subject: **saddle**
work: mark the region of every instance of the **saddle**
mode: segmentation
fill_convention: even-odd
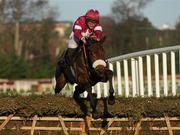
[[[71,53],[69,49],[67,48],[66,48],[60,57],[57,63],[64,71],[64,72],[67,77],[69,81],[70,79],[70,83],[72,83],[76,81],[76,77],[75,79],[76,73],[74,72],[76,72],[74,68],[77,67],[74,64],[74,63],[78,57],[80,57],[79,55],[81,52],[80,53],[81,49],[79,48],[77,48],[77,51],[76,49],[74,53],[76,54],[72,57],[72,55],[71,57],[69,53]]]
[[[81,48],[77,48],[77,49],[74,56],[70,58],[68,54],[68,50],[69,52],[68,48],[66,48],[60,57],[58,61],[58,65],[62,68],[63,68],[64,72],[66,75],[69,81],[70,79],[70,82],[75,82],[76,79],[76,81],[80,79],[77,78],[82,75],[84,71],[83,70],[83,69],[79,69],[78,67],[79,67],[81,62],[80,61],[74,62],[78,59],[76,58],[82,57],[83,53],[82,55],[82,50]],[[92,67],[92,64],[90,64],[90,60],[88,58],[86,65],[87,63],[86,67],[83,68],[87,68],[89,69],[87,69],[90,76],[91,73]],[[84,67],[82,66],[81,68],[82,68]]]
[[[60,65],[62,67],[72,66],[73,61],[75,61],[77,57],[77,55],[74,56],[76,57],[70,58],[69,56],[69,52],[68,48],[66,48],[60,57],[58,61],[58,65]]]

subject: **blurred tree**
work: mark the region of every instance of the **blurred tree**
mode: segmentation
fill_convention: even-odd
[[[69,26],[66,26],[65,32],[63,37],[63,41],[61,41],[61,44],[58,49],[59,49],[58,54],[58,59],[63,52],[66,47],[67,49],[67,46],[70,35],[72,31],[73,22],[66,22],[69,23]]]
[[[180,15],[175,26],[176,30],[174,36],[174,40],[176,41],[176,45],[180,43],[180,35],[179,37],[180,33]]]
[[[5,5],[5,0],[1,0],[0,3],[0,26],[3,22],[4,24],[4,15],[5,17],[4,13]]]
[[[28,74],[28,69],[29,69],[28,65],[23,59],[18,57],[12,52],[8,54],[0,54],[0,68],[1,66],[0,71],[0,78],[7,78],[11,79],[18,78],[26,78]]]
[[[39,21],[46,18],[53,18],[56,12],[51,9],[48,4],[48,0],[9,0],[4,0],[2,6],[3,6],[3,10],[1,12],[1,18],[3,18],[4,22],[7,23],[12,23],[15,25],[14,30],[14,48],[17,56],[21,56],[22,52],[22,45],[21,36],[20,23],[22,24],[23,23]]]
[[[55,52],[57,45],[59,45],[62,39],[58,35],[54,30],[54,26],[55,22],[54,19],[57,14],[55,8],[50,7],[47,0],[4,0],[0,2],[0,7],[2,7],[0,10],[0,53],[2,59],[5,59],[1,63],[1,69],[8,69],[6,70],[0,70],[0,77],[4,77],[13,78],[17,77],[21,78],[28,77],[52,77],[54,72],[55,62],[56,58],[55,57]],[[23,62],[27,64],[27,66],[23,66]],[[20,66],[15,66],[17,62]],[[14,55],[8,55],[12,53]]]
[[[67,39],[69,39],[70,33],[71,35],[73,23],[72,22],[68,22],[70,23],[70,27],[68,27],[65,31],[64,37]]]
[[[119,51],[118,53],[122,54],[147,49],[149,48],[149,43],[147,38],[149,38],[150,34],[147,33],[149,33],[149,29],[153,29],[152,25],[148,20],[147,18],[143,18],[131,17],[132,18],[128,18],[127,20],[117,24],[117,34],[114,34],[119,36],[119,38],[115,38],[120,41],[116,43],[118,43],[118,47],[117,47]]]
[[[104,47],[106,51],[106,56],[108,57],[112,57],[113,55],[114,50],[118,49],[115,47],[117,47],[116,44],[116,40],[113,39],[118,36],[115,36],[116,32],[116,24],[113,18],[111,17],[105,16],[103,17],[102,17],[100,21],[101,21],[101,24],[103,28],[104,36],[106,36],[106,41],[104,43]]]
[[[113,41],[117,43],[113,45],[116,45],[115,50],[113,54],[116,55],[125,54],[123,53],[128,53],[145,49],[148,49],[149,46],[148,35],[147,31],[151,29],[154,29],[151,23],[148,19],[149,18],[144,17],[141,11],[151,0],[133,0],[135,1],[127,0],[116,0],[113,5],[112,10],[114,18],[115,18],[116,26],[113,36]]]
[[[112,12],[113,12],[116,19],[116,21],[122,21],[126,20],[131,17],[142,16],[141,10],[150,2],[153,0],[132,0],[134,1],[130,0],[116,0],[113,4],[112,8]]]
[[[180,30],[180,15],[175,26],[176,29],[179,30]]]

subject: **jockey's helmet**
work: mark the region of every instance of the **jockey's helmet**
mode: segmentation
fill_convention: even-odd
[[[87,11],[85,15],[87,23],[88,21],[95,22],[95,23],[100,21],[99,20],[100,15],[98,10],[94,9],[91,9]]]

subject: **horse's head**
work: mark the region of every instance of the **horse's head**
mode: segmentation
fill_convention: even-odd
[[[91,39],[87,40],[89,53],[89,58],[91,62],[92,66],[95,70],[96,71],[99,73],[103,72],[107,65],[106,66],[105,57],[105,53],[103,45],[102,45],[105,40],[105,37],[103,38],[99,41],[95,41]]]

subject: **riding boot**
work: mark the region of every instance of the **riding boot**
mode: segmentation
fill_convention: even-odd
[[[76,55],[76,50],[78,49],[74,48],[68,48],[68,59],[69,65],[73,65]]]
[[[67,67],[67,63],[65,59],[65,57],[67,52],[66,49],[58,60],[58,64],[61,68],[62,67],[66,68]]]

